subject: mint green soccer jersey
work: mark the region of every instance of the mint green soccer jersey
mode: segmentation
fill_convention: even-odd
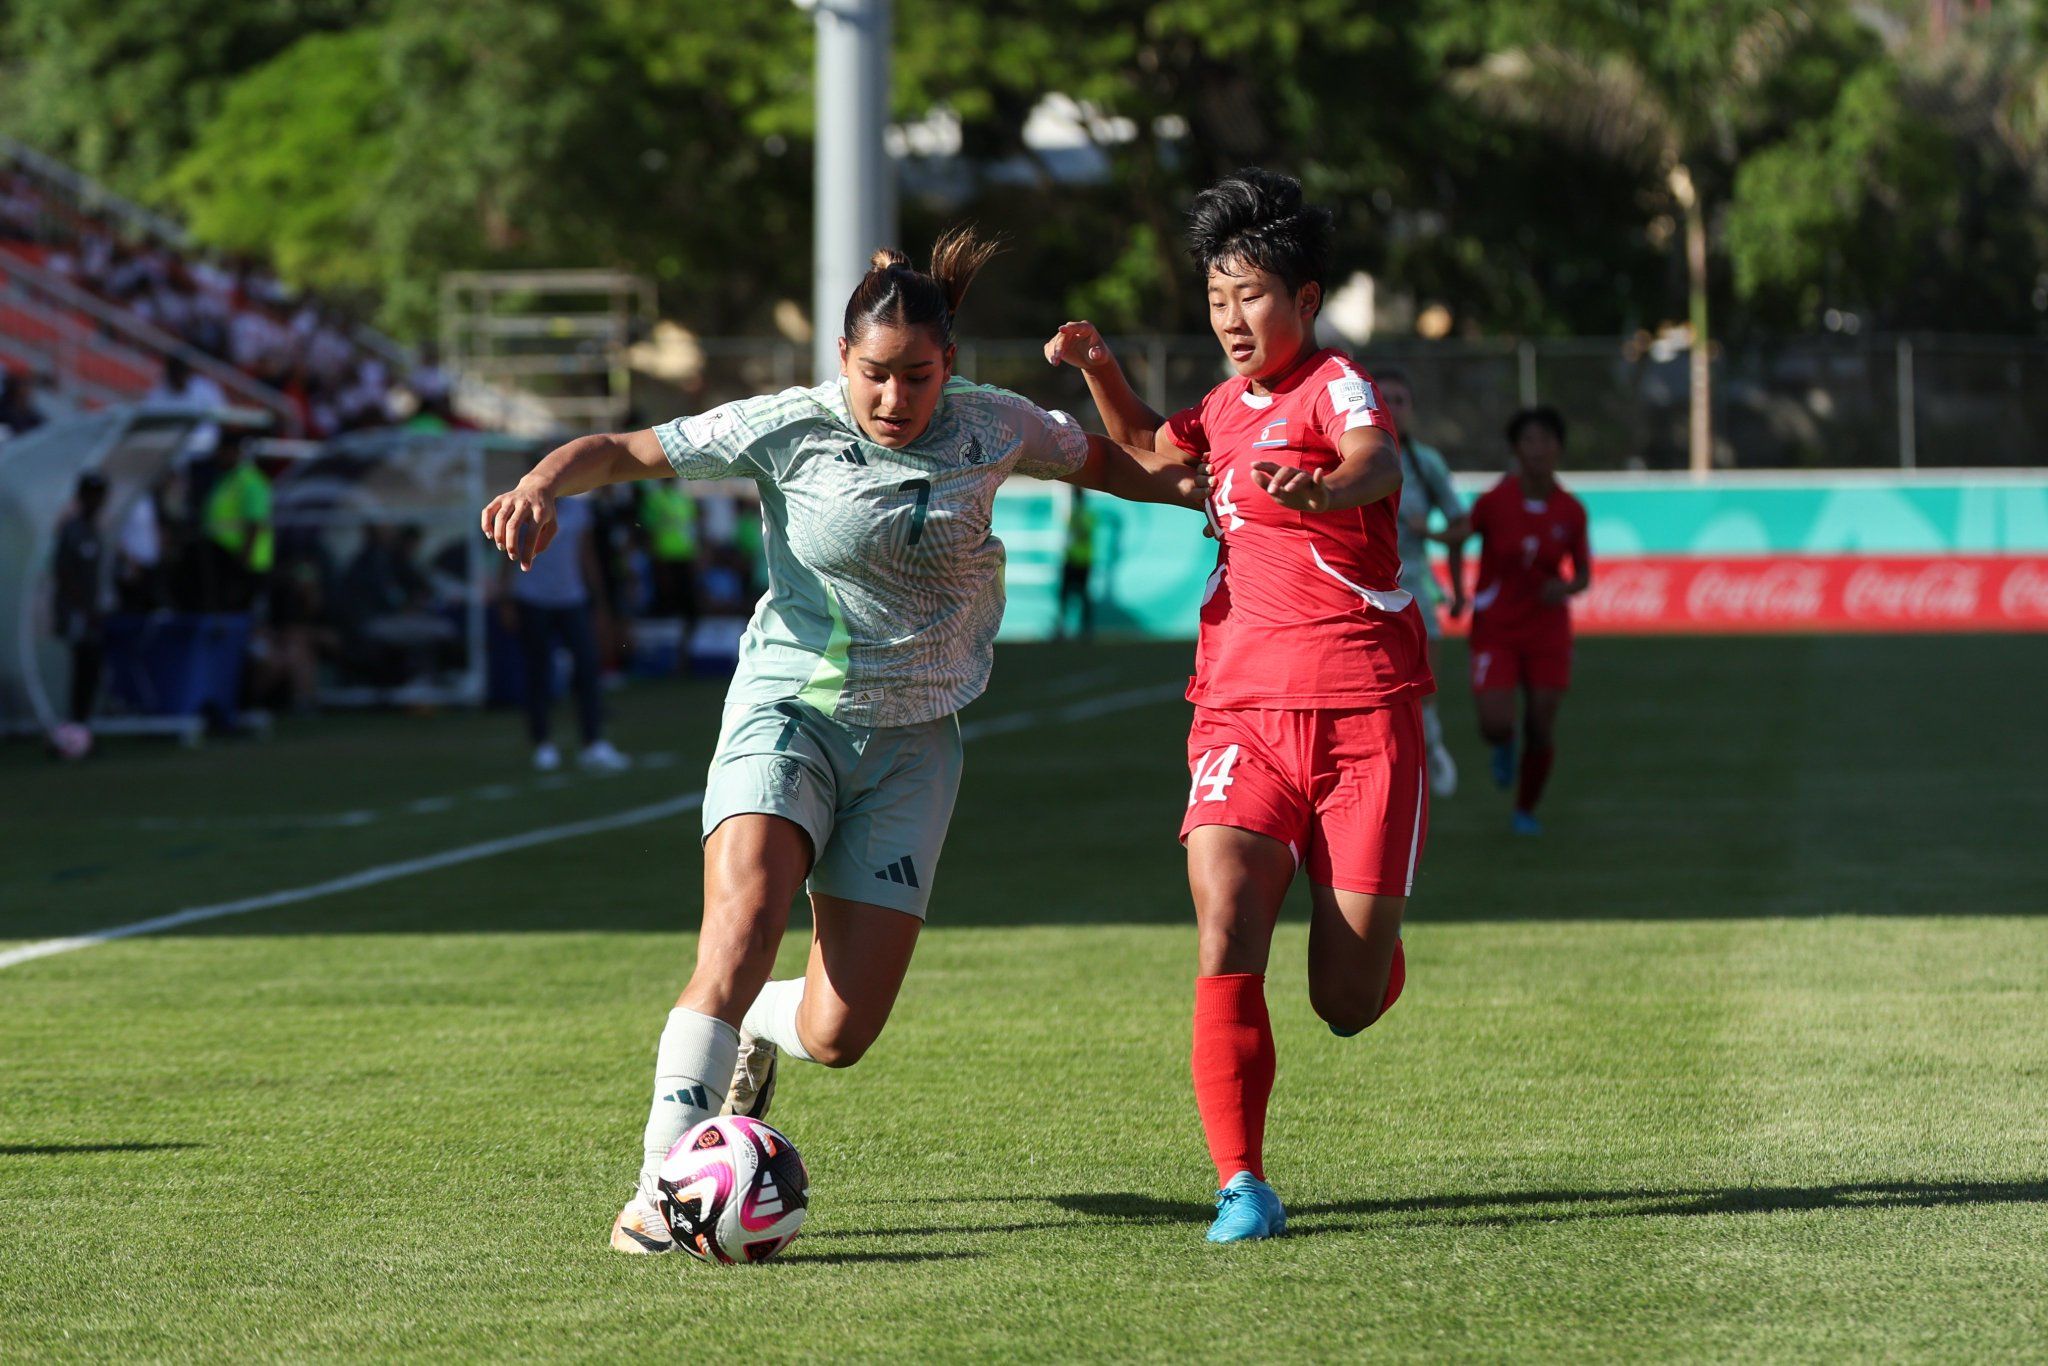
[[[768,587],[745,633],[730,701],[797,699],[850,726],[904,726],[949,716],[985,688],[1004,604],[1004,548],[991,531],[992,502],[1010,473],[1057,479],[1082,467],[1089,445],[1074,420],[1009,392],[955,377],[947,383],[931,425],[917,441],[897,450],[868,441],[851,416],[840,381],[737,401],[654,429],[671,466],[683,479],[746,477],[761,487]]]

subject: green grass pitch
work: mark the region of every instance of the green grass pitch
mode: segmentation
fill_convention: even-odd
[[[1130,696],[1185,670],[1185,646],[1007,648],[980,720],[926,938],[888,1033],[857,1069],[786,1071],[774,1118],[801,1145],[815,1180],[810,1222],[783,1260],[751,1270],[610,1254],[604,1236],[636,1166],[655,1035],[688,965],[701,866],[691,814],[0,969],[0,1359],[531,1358],[1342,1360],[1369,1358],[1971,1359],[2048,1356],[2048,749],[2037,638],[1586,641],[1542,840],[1513,840],[1456,680],[1445,691],[1466,790],[1439,804],[1408,926],[1409,993],[1381,1025],[1348,1042],[1331,1037],[1306,1006],[1300,895],[1279,935],[1269,988],[1281,1056],[1268,1162],[1294,1223],[1275,1243],[1217,1249],[1202,1242],[1210,1178],[1185,1075],[1193,938],[1174,826],[1186,794],[1183,703]],[[719,687],[676,683],[620,693],[616,738],[656,763],[617,777],[534,778],[510,715],[366,716],[288,723],[269,744],[118,745],[64,769],[21,745],[0,750],[0,949],[276,890],[696,791],[715,729]]]

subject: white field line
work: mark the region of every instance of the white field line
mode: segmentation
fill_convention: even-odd
[[[167,930],[199,922],[287,906],[568,839],[641,825],[698,809],[705,795],[698,791],[612,814],[548,827],[369,868],[326,881],[227,902],[191,908],[158,917],[75,936],[33,942],[0,953],[0,969],[120,939]],[[1180,694],[1180,684],[1131,689],[1046,709],[1035,709],[962,725],[962,738],[977,738],[1014,731],[1045,723],[1066,724],[1162,701]]]

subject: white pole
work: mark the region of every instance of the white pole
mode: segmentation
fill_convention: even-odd
[[[1917,418],[1913,348],[1909,337],[1901,336],[1896,341],[1895,356],[1898,414],[1898,443],[1901,468],[1911,470],[1917,466]]]
[[[813,10],[817,37],[814,208],[814,360],[817,379],[823,382],[838,374],[837,341],[845,304],[867,267],[868,256],[878,247],[894,244],[895,200],[893,169],[882,142],[891,97],[889,66],[892,29],[890,0],[796,0],[800,7]]]

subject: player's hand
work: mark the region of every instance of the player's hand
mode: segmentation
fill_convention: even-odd
[[[1065,322],[1044,346],[1045,357],[1050,365],[1068,364],[1087,373],[1106,369],[1114,364],[1114,357],[1093,324],[1084,320]]]
[[[1313,472],[1268,461],[1253,463],[1254,481],[1280,505],[1297,511],[1315,513],[1327,510],[1331,498],[1320,471]]]
[[[1211,489],[1211,469],[1206,459],[1198,458],[1188,464],[1174,467],[1173,474],[1175,479],[1174,492],[1180,505],[1195,509],[1204,508]]]
[[[524,571],[553,541],[557,527],[554,494],[523,481],[520,485],[494,499],[484,508],[481,518],[482,529],[487,538]]]
[[[1554,605],[1564,603],[1571,595],[1570,585],[1562,579],[1553,578],[1544,582],[1539,589],[1539,595],[1545,604]]]

